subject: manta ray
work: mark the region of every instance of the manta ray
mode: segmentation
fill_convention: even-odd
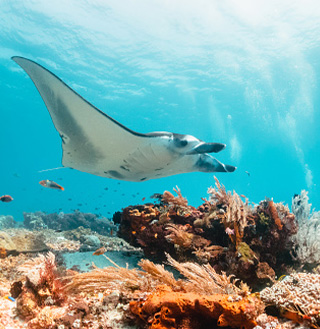
[[[183,173],[196,172],[233,172],[237,167],[223,164],[207,153],[219,152],[225,148],[225,144],[219,143],[206,143],[191,135],[186,135],[163,131],[159,132],[142,133],[136,132],[123,125],[91,104],[50,71],[34,61],[21,57],[16,56],[11,58],[29,75],[39,92],[48,110],[54,125],[62,140],[62,166],[74,169],[91,174],[114,179],[139,182]]]

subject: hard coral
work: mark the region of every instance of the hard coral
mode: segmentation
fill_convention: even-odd
[[[171,288],[164,286],[159,286],[154,293],[150,294],[145,301],[134,301],[130,302],[130,310],[145,322],[149,323],[149,329],[189,329],[207,328],[216,324],[219,326],[227,326],[250,329],[256,326],[255,318],[264,311],[264,305],[259,299],[253,296],[238,299],[234,299],[228,295],[217,294],[209,296],[204,296],[194,293],[173,292]]]
[[[275,306],[280,312],[282,316],[299,323],[307,324],[312,327],[319,328],[320,326],[320,302],[319,298],[320,292],[320,274],[300,273],[296,273],[285,277],[284,279],[278,282],[269,288],[265,288],[260,294],[261,298],[266,304]]]

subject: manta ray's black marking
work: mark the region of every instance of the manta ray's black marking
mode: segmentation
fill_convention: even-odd
[[[223,164],[207,153],[222,151],[226,145],[219,143],[206,143],[190,135],[185,135],[168,132],[154,132],[143,134],[131,130],[95,107],[79,95],[54,74],[34,61],[21,57],[16,56],[11,58],[26,71],[34,83],[44,101],[56,129],[60,134],[63,152],[62,161],[63,166],[105,177],[138,182],[183,173],[199,171],[204,172],[233,172],[236,168],[232,166]]]

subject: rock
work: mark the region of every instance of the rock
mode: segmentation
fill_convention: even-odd
[[[0,231],[0,248],[3,248],[7,250],[15,250],[16,248],[15,244],[14,243],[11,238],[6,232]]]
[[[48,246],[44,243],[45,238],[43,234],[36,232],[31,232],[23,230],[14,230],[10,231],[10,235],[4,231],[0,231],[0,248],[3,248],[8,251],[27,252],[36,252],[45,251],[49,250]]]
[[[27,232],[29,233],[24,233],[16,235],[12,237],[12,240],[15,245],[18,252],[34,252],[47,251],[49,250],[48,246],[44,243],[45,238],[43,234],[35,232]]]
[[[87,235],[83,238],[85,238],[84,243],[91,247],[96,248],[100,248],[101,244],[101,242],[99,238],[97,236],[93,235]]]

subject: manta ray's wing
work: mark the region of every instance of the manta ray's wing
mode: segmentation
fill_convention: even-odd
[[[12,59],[25,70],[32,80],[37,88],[47,107],[55,127],[59,133],[62,140],[63,155],[62,162],[63,166],[98,175],[113,178],[127,179],[119,174],[117,170],[124,162],[133,151],[139,149],[139,146],[145,144],[147,139],[156,139],[143,134],[137,133],[129,129],[107,115],[89,103],[69,87],[60,79],[48,70],[36,63],[23,57],[13,57]],[[142,170],[137,163],[136,171]]]

